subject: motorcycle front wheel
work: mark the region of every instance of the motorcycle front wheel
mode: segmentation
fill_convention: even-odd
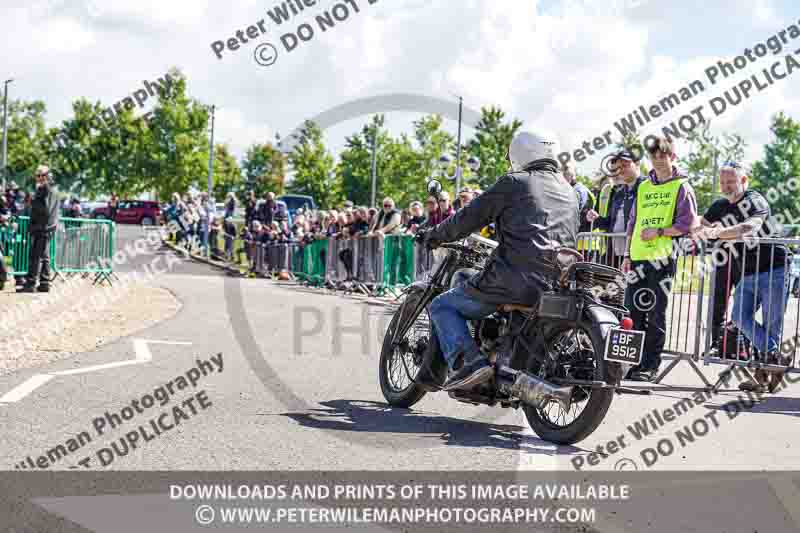
[[[392,338],[396,330],[409,319],[408,315],[413,312],[420,300],[422,294],[410,293],[395,313],[384,336],[379,365],[379,380],[382,393],[388,404],[394,407],[410,407],[420,401],[426,393],[425,389],[414,381],[418,374],[423,363],[425,354],[432,337],[431,323],[427,308],[423,309],[416,318],[403,339],[399,339],[399,343],[392,345]]]

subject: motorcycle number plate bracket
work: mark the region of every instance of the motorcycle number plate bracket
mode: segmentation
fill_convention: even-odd
[[[639,365],[642,359],[645,333],[641,331],[612,328],[607,335],[604,353],[604,359],[608,361],[635,365]]]

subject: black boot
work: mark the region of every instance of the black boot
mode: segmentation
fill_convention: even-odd
[[[458,389],[470,389],[491,379],[495,371],[486,357],[482,353],[478,352],[474,354],[463,356],[459,356],[453,368],[448,374],[448,378],[443,387],[446,391]]]

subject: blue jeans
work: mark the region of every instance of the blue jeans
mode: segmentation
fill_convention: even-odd
[[[766,352],[777,349],[781,341],[783,317],[788,299],[785,267],[771,271],[744,276],[735,289],[732,317],[735,324],[750,341],[754,348],[762,352]],[[755,313],[761,307],[762,321],[766,324],[766,328],[755,320]]]
[[[479,347],[470,334],[467,323],[467,319],[477,319],[484,318],[492,314],[497,310],[498,306],[482,302],[467,295],[462,286],[458,286],[440,295],[433,300],[430,307],[430,313],[432,322],[446,361],[451,370],[458,355],[463,353],[466,359],[480,353]]]

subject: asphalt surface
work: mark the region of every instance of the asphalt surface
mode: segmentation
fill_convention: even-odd
[[[382,333],[388,323],[391,305],[358,297],[348,297],[264,280],[235,278],[157,246],[139,247],[140,252],[117,270],[121,274],[146,271],[153,262],[171,263],[171,271],[157,276],[153,282],[172,291],[184,306],[174,317],[135,335],[58,363],[0,377],[0,399],[14,390],[13,402],[0,403],[0,468],[23,470],[42,460],[50,470],[90,467],[95,470],[354,471],[476,471],[583,473],[623,470],[780,471],[800,464],[796,422],[800,407],[800,394],[795,384],[763,401],[729,404],[742,397],[735,379],[724,393],[705,397],[694,391],[659,389],[649,396],[617,395],[603,424],[588,439],[573,446],[554,446],[535,437],[521,412],[460,404],[440,394],[430,394],[411,409],[388,409],[380,393],[377,368]],[[686,483],[642,480],[646,483],[638,493],[637,511],[621,516],[612,511],[596,524],[601,531],[692,531],[693,521],[673,530],[674,506],[658,506],[668,492],[677,499],[688,494]],[[770,531],[793,531],[800,522],[796,511],[797,489],[785,482],[782,494],[773,484],[753,492],[737,482],[723,489],[765,501],[751,503],[774,509]],[[702,527],[702,531],[755,531],[764,519],[732,504],[719,511],[714,527]],[[699,387],[702,382],[685,361],[664,381],[670,385]],[[711,492],[722,490],[716,476],[702,476],[691,485],[695,503]],[[142,235],[140,228],[121,227],[118,247],[123,249]],[[723,367],[706,366],[701,369],[712,382]],[[120,440],[137,431],[135,448]],[[145,398],[160,398],[169,402],[148,407]],[[719,529],[721,519],[735,526]],[[688,513],[688,502],[675,505]],[[699,517],[709,509],[694,509]]]
[[[133,339],[187,343],[191,345],[149,344],[151,362],[55,377],[14,403],[0,404],[0,457],[9,470],[29,456],[34,459],[85,430],[91,434],[93,442],[53,463],[52,468],[68,468],[129,431],[202,389],[212,405],[107,465],[112,469],[433,469],[453,470],[488,469],[623,469],[631,463],[616,464],[626,458],[642,469],[649,468],[642,451],[666,437],[676,442],[674,454],[659,457],[649,469],[779,469],[800,463],[795,421],[800,410],[800,393],[795,385],[750,407],[737,410],[725,404],[740,397],[735,379],[727,392],[693,401],[692,391],[660,390],[649,396],[617,395],[603,424],[592,436],[574,446],[556,447],[533,436],[521,411],[472,406],[454,401],[441,394],[429,394],[411,410],[386,408],[376,379],[381,337],[392,308],[360,297],[343,297],[292,285],[229,277],[211,267],[182,259],[154,282],[172,291],[184,305],[175,317],[145,331],[56,364],[0,377],[0,396],[36,375],[136,359]],[[92,421],[132,403],[220,352],[224,369],[202,377],[192,390],[176,390],[169,404],[144,409],[116,430],[97,435]],[[680,413],[670,423],[656,417],[657,430],[638,440],[630,428],[654,409],[660,411],[672,408]],[[664,382],[684,386],[698,386],[702,382],[683,361]],[[139,270],[170,250],[150,247],[118,271]],[[674,433],[706,416],[708,431],[689,442]],[[589,464],[589,452],[621,438],[619,450]],[[141,235],[139,228],[121,227],[120,246]],[[713,382],[722,366],[709,366],[702,369]]]

